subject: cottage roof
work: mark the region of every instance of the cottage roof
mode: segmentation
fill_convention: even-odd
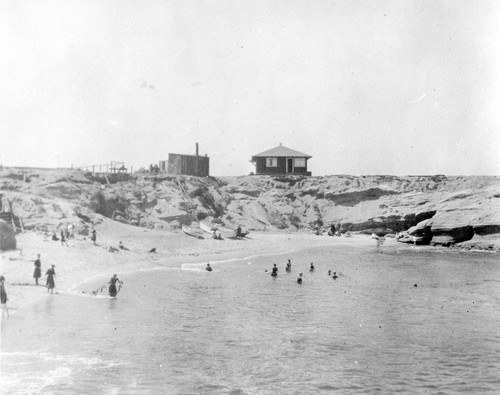
[[[312,156],[299,152],[289,148],[285,147],[280,144],[280,145],[274,148],[260,153],[252,156],[252,158],[261,157],[291,157],[312,158]]]

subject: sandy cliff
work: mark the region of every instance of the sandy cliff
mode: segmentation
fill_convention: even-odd
[[[448,245],[465,242],[468,247],[486,246],[498,250],[500,235],[500,177],[392,176],[355,176],[343,175],[319,177],[306,177],[252,176],[213,178],[142,174],[115,174],[104,177],[73,170],[4,168],[0,172],[0,190],[11,201],[14,213],[22,219],[24,228],[52,232],[74,222],[82,235],[106,217],[129,224],[159,230],[178,230],[181,224],[205,218],[230,226],[241,224],[244,229],[310,231],[336,224],[343,231],[385,234],[410,230],[410,236],[418,237],[419,242]]]

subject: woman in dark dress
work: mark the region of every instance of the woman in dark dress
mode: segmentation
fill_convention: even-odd
[[[117,274],[114,274],[112,278],[110,279],[109,284],[109,289],[108,289],[110,297],[116,297],[118,292],[119,292],[119,288],[121,288],[121,286],[117,289],[116,283],[122,284],[122,282],[118,279]]]
[[[41,276],[41,266],[40,253],[39,255],[38,253],[37,258],[34,263],[35,269],[34,268],[33,278],[35,279],[36,285],[39,285],[38,280]]]
[[[271,276],[276,277],[277,277],[278,273],[278,269],[275,263],[274,266],[273,265]]]
[[[55,287],[55,282],[54,277],[56,276],[55,269],[55,265],[52,265],[50,269],[47,270],[46,274],[47,278],[46,280],[47,292],[51,291],[52,294]]]

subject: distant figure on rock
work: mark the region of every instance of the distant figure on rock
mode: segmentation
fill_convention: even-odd
[[[211,272],[213,270],[211,266],[210,267],[210,263],[207,263],[207,265],[205,269],[207,271]]]
[[[35,268],[33,273],[33,277],[35,280],[36,285],[39,285],[38,280],[41,276],[41,258],[40,260],[41,255],[39,254],[38,253],[37,258],[34,263]]]
[[[127,250],[128,251],[129,249],[123,245],[121,241],[119,243],[119,248],[123,250]]]
[[[49,290],[52,294],[55,287],[55,282],[54,277],[56,276],[55,269],[55,265],[51,265],[51,268],[47,270],[46,275],[47,277],[46,282],[47,292],[49,292]]]
[[[302,284],[302,273],[299,273],[299,277],[297,278],[297,282],[298,284]]]
[[[286,272],[291,272],[291,261],[289,258],[288,261],[286,265]]]

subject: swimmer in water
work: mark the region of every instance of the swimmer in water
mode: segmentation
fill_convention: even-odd
[[[298,284],[302,284],[302,273],[299,273],[299,277],[297,278],[297,282]]]
[[[276,277],[277,277],[278,273],[278,269],[275,263],[274,266],[273,265],[271,276]]]
[[[206,269],[204,270],[208,271],[212,271],[212,266],[211,268],[210,263],[207,263]]]
[[[313,262],[311,262],[309,271],[311,272],[315,271],[315,268]]]
[[[286,265],[286,272],[291,272],[291,261],[289,258],[288,261]]]
[[[333,272],[333,276],[332,277],[334,280],[338,278],[338,274],[337,276],[336,272]]]

